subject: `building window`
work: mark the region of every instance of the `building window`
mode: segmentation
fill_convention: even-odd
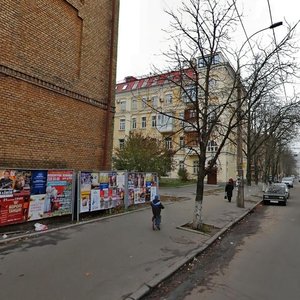
[[[120,120],[120,124],[119,129],[121,130],[125,130],[125,119],[123,118],[121,119]]]
[[[152,107],[156,108],[158,105],[158,96],[154,96],[151,98],[152,106]]]
[[[146,128],[146,117],[142,117],[142,128]]]
[[[142,97],[142,108],[146,108],[147,106],[147,97]]]
[[[179,144],[180,148],[184,148],[185,146],[185,138],[182,136],[181,135],[179,142]]]
[[[169,94],[165,94],[165,102],[168,106],[168,104],[172,104],[172,98],[173,98],[171,93],[167,93]]]
[[[179,116],[179,125],[182,127],[184,127],[185,123],[184,119],[185,121],[184,112],[180,112],[178,118]]]
[[[124,149],[125,141],[124,139],[119,139],[119,147],[120,149]]]
[[[193,161],[193,174],[198,174],[199,170],[199,161],[197,160],[198,161]]]
[[[152,116],[152,120],[151,124],[152,128],[156,128],[157,124],[157,119],[156,115],[154,116]]]
[[[179,169],[181,170],[185,169],[185,166],[184,161],[179,161]]]
[[[196,101],[196,88],[193,86],[188,86],[188,88],[187,86],[183,92],[183,94],[182,99],[184,103],[190,103],[194,101]]]
[[[134,129],[138,128],[137,127],[137,122],[135,117],[133,118],[132,119],[131,128]]]
[[[132,98],[131,106],[131,110],[133,111],[137,110],[137,99],[136,98]]]
[[[165,145],[167,149],[172,149],[172,138],[170,137],[166,137],[165,140]]]
[[[120,104],[120,111],[123,111],[121,112],[126,111],[126,101],[121,101]]]
[[[208,152],[216,152],[218,148],[217,143],[214,141],[212,140],[208,142],[207,149]]]

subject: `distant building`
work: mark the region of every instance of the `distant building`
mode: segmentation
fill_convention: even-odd
[[[0,117],[1,123],[0,146],[0,166],[15,167],[46,168],[103,169],[110,169],[113,131],[111,126],[113,121],[117,39],[119,0],[106,1],[102,0],[52,0],[16,1],[0,0],[1,13],[0,24]]]
[[[190,148],[197,148],[197,142],[195,142],[195,132],[190,128],[185,125],[183,120],[192,119],[194,112],[190,107],[189,98],[175,85],[170,82],[169,78],[174,78],[179,74],[175,72],[171,72],[155,76],[147,76],[138,78],[131,76],[126,77],[125,80],[116,85],[116,110],[114,124],[114,149],[121,148],[130,132],[140,131],[146,136],[151,136],[159,139],[163,139],[167,148],[175,150],[176,169],[169,174],[170,177],[178,177],[178,170],[181,168],[186,168],[190,177],[196,177],[198,170],[198,158]],[[232,143],[228,142],[223,149],[217,163],[216,167],[207,178],[208,183],[225,182],[231,177],[235,178],[236,174],[236,148]],[[215,85],[216,90],[228,80],[232,82],[233,78],[232,74],[233,70],[220,52],[214,60],[219,78],[223,77],[223,80],[210,82]],[[218,135],[209,142],[207,149],[207,162],[218,147]],[[187,93],[193,97],[195,91],[192,88],[186,87]],[[222,93],[219,94],[215,101],[222,101]],[[199,68],[205,67],[203,63],[199,59],[198,64]]]

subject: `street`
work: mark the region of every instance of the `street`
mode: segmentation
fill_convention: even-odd
[[[248,216],[218,241],[202,255],[171,278],[145,299],[175,299],[194,300],[198,299],[205,300],[251,300],[275,300],[279,299],[298,300],[300,293],[300,239],[299,235],[300,221],[300,201],[299,196],[300,184],[296,183],[291,192],[291,196],[286,207],[277,205],[263,206],[258,206],[254,213]]]

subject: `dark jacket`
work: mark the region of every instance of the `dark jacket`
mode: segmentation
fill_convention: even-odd
[[[228,196],[232,196],[233,190],[234,188],[234,184],[232,182],[228,182],[225,187],[225,191],[227,195]]]
[[[159,216],[161,212],[161,209],[164,209],[164,207],[158,198],[156,198],[152,200],[151,203],[152,210],[153,216]]]

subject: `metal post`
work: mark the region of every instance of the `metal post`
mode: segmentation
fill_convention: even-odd
[[[243,149],[242,128],[242,122],[241,93],[242,95],[239,69],[238,68],[237,75],[237,128],[237,180],[237,206],[241,208],[244,208],[244,186],[243,165]]]

